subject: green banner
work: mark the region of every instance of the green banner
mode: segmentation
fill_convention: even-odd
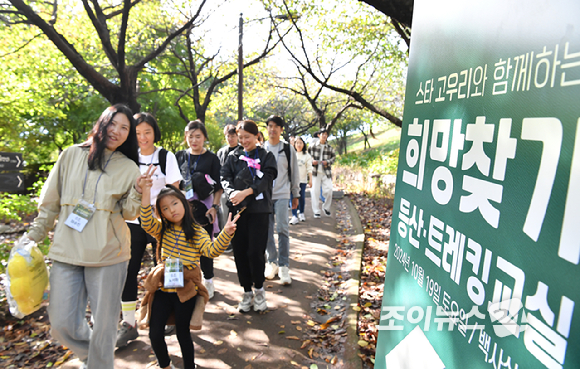
[[[415,0],[404,118],[388,260],[375,363],[375,368],[580,368],[580,265],[580,1],[508,0],[433,1]]]

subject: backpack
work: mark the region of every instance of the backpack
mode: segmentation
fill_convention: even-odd
[[[289,143],[283,142],[283,152],[285,153],[288,163],[288,174],[290,183],[292,183],[291,166],[291,152]]]
[[[167,150],[163,148],[159,151],[159,157],[158,155],[159,162],[157,163],[151,163],[152,165],[159,166],[163,174],[166,175],[166,166],[167,154]],[[140,162],[137,164],[141,165],[145,165],[147,166],[151,164],[143,163]]]

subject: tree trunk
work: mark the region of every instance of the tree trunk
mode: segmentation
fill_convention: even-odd
[[[132,111],[134,113],[140,112],[141,104],[137,102],[137,79],[139,71],[135,68],[131,66],[125,68],[118,73],[123,76],[121,79],[121,85],[113,91],[110,98],[105,96],[110,103],[113,104],[121,103],[127,105]]]

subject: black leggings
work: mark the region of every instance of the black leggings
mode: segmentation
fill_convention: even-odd
[[[141,267],[142,259],[148,243],[151,243],[153,250],[154,259],[155,259],[157,243],[156,239],[143,230],[140,224],[126,223],[129,227],[131,235],[131,258],[129,262],[127,276],[122,294],[121,301],[137,301],[138,287],[137,277]]]
[[[169,366],[171,361],[168,352],[164,334],[167,320],[171,313],[174,312],[175,320],[176,334],[182,353],[184,369],[192,369],[195,367],[194,360],[194,347],[190,329],[190,322],[195,306],[197,295],[185,302],[181,303],[176,293],[170,293],[157,290],[152,304],[149,333],[152,348],[157,358],[159,366],[162,368]]]
[[[231,242],[233,249],[239,282],[246,292],[252,291],[252,285],[257,289],[262,289],[265,277],[264,275],[265,265],[265,253],[268,237],[269,213],[250,214],[245,211],[238,220],[236,232]]]

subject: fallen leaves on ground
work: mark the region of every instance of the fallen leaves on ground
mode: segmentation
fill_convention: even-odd
[[[378,332],[377,327],[380,321],[380,314],[382,301],[391,224],[392,211],[387,200],[378,198],[374,198],[361,194],[353,194],[349,197],[357,209],[365,235],[365,241],[362,253],[361,276],[361,281],[359,289],[359,297],[357,329],[359,336],[360,356],[363,362],[363,369],[374,368],[374,362]]]
[[[321,283],[316,295],[311,299],[311,314],[304,316],[305,325],[302,331],[303,333],[301,349],[305,350],[309,358],[326,367],[326,362],[335,365],[340,364],[338,357],[342,357],[345,349],[344,345],[347,340],[347,313],[347,281],[351,278],[347,264],[352,258],[356,246],[350,239],[354,232],[350,217],[350,212],[344,200],[338,200],[336,204],[336,219],[339,236],[336,240],[333,253],[326,264],[326,269],[320,270]]]
[[[28,368],[32,369],[56,367],[61,365],[74,357],[73,353],[66,347],[59,344],[50,334],[50,324],[48,319],[47,308],[48,302],[44,302],[38,311],[21,319],[16,318],[10,314],[4,288],[0,292],[0,358],[1,362],[0,367],[5,368]],[[150,254],[146,253],[143,262],[143,267],[139,273],[138,279],[140,283],[138,301],[144,294],[143,281],[149,272],[153,264],[153,260]],[[23,235],[15,232],[0,235],[0,242],[12,243]],[[90,310],[87,310],[87,320],[90,320]],[[49,237],[52,241],[53,232],[49,232]],[[6,274],[1,274],[0,279],[6,278]],[[20,233],[27,230],[18,228]],[[51,265],[50,260],[46,264]]]

